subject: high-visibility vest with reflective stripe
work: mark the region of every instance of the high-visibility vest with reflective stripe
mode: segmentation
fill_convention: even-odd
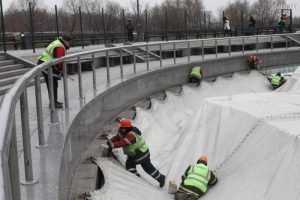
[[[184,185],[188,185],[193,186],[199,189],[203,192],[205,193],[207,190],[207,186],[211,176],[211,174],[207,166],[201,163],[193,165],[192,165],[185,180],[184,181]]]
[[[148,150],[148,146],[147,145],[142,137],[142,136],[139,135],[133,132],[129,132],[132,133],[133,133],[136,139],[136,142],[132,144],[126,145],[128,146],[123,147],[123,150],[126,155],[133,156],[133,158],[136,154],[135,150],[138,149],[142,152],[144,153],[145,152]],[[124,136],[122,137],[120,133],[119,135],[121,138],[124,138]]]
[[[56,47],[60,47],[64,48],[65,51],[65,47],[62,42],[58,39],[49,44],[45,50],[44,50],[42,54],[38,59],[43,61],[45,62],[53,60],[53,51]]]
[[[272,85],[280,86],[281,78],[282,77],[277,76],[273,76],[271,82]]]
[[[197,66],[199,67],[193,67],[190,74],[190,77],[194,76],[195,77],[199,78],[199,80],[202,76],[201,75],[201,67]]]

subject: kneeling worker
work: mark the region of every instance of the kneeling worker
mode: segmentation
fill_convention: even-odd
[[[197,199],[207,192],[208,188],[216,184],[218,180],[217,179],[215,175],[211,172],[207,166],[207,158],[206,156],[202,156],[198,159],[197,163],[189,166],[182,177],[182,181],[178,191],[175,194],[175,200],[195,200]]]
[[[138,128],[134,127],[129,119],[121,119],[120,121],[118,134],[106,142],[111,149],[123,147],[124,154],[128,155],[126,162],[126,169],[130,172],[138,176],[140,176],[136,169],[136,165],[140,164],[146,173],[147,173],[159,182],[159,187],[163,187],[165,183],[165,176],[158,171],[152,164],[150,158],[150,154],[149,149],[145,141],[141,135],[141,131]]]
[[[247,58],[250,70],[251,69],[257,69],[258,64],[262,62],[261,61],[257,56],[248,56]]]
[[[270,80],[271,85],[274,90],[278,88],[283,85],[286,81],[286,80],[283,76],[282,77],[280,72],[279,71],[275,76],[269,77],[268,78],[269,82]]]
[[[202,70],[200,66],[195,66],[197,67],[193,67],[191,70],[190,74],[189,79],[191,83],[196,83],[200,84],[200,83],[202,76]]]

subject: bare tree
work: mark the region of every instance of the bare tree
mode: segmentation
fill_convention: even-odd
[[[85,24],[87,29],[94,33],[95,33],[96,30],[99,30],[99,28],[101,23],[99,23],[101,15],[100,16],[101,10],[102,2],[98,0],[82,0],[82,5],[84,14],[86,15],[85,20],[86,23]]]
[[[106,16],[107,30],[110,31],[121,31],[122,29],[122,9],[119,3],[115,2],[107,2],[105,12],[106,12]]]
[[[276,23],[278,19],[281,11],[279,5],[287,4],[285,0],[257,0],[253,5],[252,11],[254,16],[257,20],[261,26],[269,26],[274,25],[275,21]]]
[[[81,0],[63,0],[63,5],[66,9],[67,13],[68,11],[70,15],[69,29],[68,31],[72,33],[73,32],[74,32],[76,28],[78,23],[79,13],[79,6],[81,6]]]
[[[230,21],[230,25],[232,30],[239,30],[236,28],[241,28],[243,22],[244,24],[248,21],[247,20],[249,13],[250,6],[248,0],[235,0],[234,2],[230,2],[225,8],[224,11],[224,15],[228,17]]]

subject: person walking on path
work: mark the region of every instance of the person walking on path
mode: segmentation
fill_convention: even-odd
[[[224,16],[223,20],[224,26],[224,36],[231,34],[230,33],[230,29],[231,31],[230,26],[229,18],[225,16]]]
[[[132,21],[133,20],[129,19],[126,25],[127,37],[128,42],[133,42],[133,34],[134,28],[132,22]]]
[[[250,35],[254,35],[255,33],[255,28],[256,22],[253,17],[254,16],[250,16],[249,19],[249,33]]]

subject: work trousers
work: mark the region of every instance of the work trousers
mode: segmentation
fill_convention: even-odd
[[[151,162],[150,158],[150,154],[143,159],[137,162],[135,158],[130,156],[128,156],[126,163],[126,169],[132,173],[138,176],[140,176],[137,171],[136,168],[137,165],[140,164],[145,172],[158,181],[160,181],[162,177],[162,174],[155,168]]]
[[[58,89],[58,78],[53,77],[53,84],[54,98],[54,102],[57,102],[58,97],[57,95],[58,91],[57,93]],[[47,86],[49,99],[50,101],[50,90],[48,80],[48,74],[47,74],[43,72],[42,73],[44,78]]]
[[[127,34],[128,40],[129,42],[133,42],[133,33],[129,32]]]

